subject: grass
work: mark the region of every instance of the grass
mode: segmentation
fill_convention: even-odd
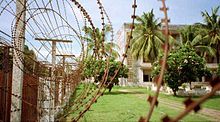
[[[202,107],[207,108],[218,110],[220,110],[220,96],[214,96],[210,98],[206,101],[206,102],[202,104]],[[181,103],[186,99],[186,97],[176,96],[177,97],[170,95],[160,94],[160,97],[163,98],[164,98],[176,101],[176,102]],[[198,97],[193,97],[191,98],[195,100],[198,99],[200,98]]]
[[[147,94],[152,94],[152,92],[150,92],[143,88],[125,88],[115,87],[111,93],[106,92],[104,96],[99,99],[97,103],[93,105],[91,109],[90,109],[80,121],[83,122],[129,122],[138,121],[141,116],[145,116],[147,113],[149,109],[149,103],[147,103],[146,98],[147,98]],[[159,105],[155,110],[152,117],[151,121],[160,121],[162,117],[163,117],[167,114],[172,117],[176,115],[182,110],[178,109],[174,109],[166,105],[160,104]],[[183,119],[183,121],[211,121],[207,117],[200,115],[192,113]],[[220,97],[215,97],[205,103],[203,107],[216,108],[216,104],[218,107],[220,102]],[[173,100],[174,100],[178,102],[185,100],[181,97],[175,97],[161,94],[160,97],[162,97]],[[126,91],[129,90],[128,92]]]

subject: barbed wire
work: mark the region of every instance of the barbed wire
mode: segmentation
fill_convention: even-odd
[[[5,36],[0,36],[2,47],[10,48],[10,52],[15,51],[9,55],[11,56],[6,58],[1,62],[5,62],[12,58],[19,56],[10,64],[8,61],[8,65],[14,65],[26,75],[29,74],[28,78],[24,77],[25,85],[24,83],[23,88],[35,90],[39,94],[35,102],[39,102],[39,105],[34,104],[33,102],[25,98],[25,94],[19,95],[12,92],[9,86],[0,87],[1,92],[12,96],[26,104],[38,113],[36,114],[43,117],[47,111],[44,110],[52,111],[56,110],[61,113],[61,116],[56,118],[59,122],[67,118],[73,121],[79,121],[91,107],[105,92],[107,88],[117,75],[122,67],[124,62],[127,57],[133,37],[133,33],[135,26],[137,4],[137,0],[133,0],[132,8],[133,12],[131,16],[130,32],[127,39],[124,53],[119,67],[115,70],[113,75],[109,75],[110,61],[113,49],[114,33],[112,23],[101,1],[102,0],[96,0],[97,8],[99,12],[101,28],[101,38],[98,40],[97,29],[89,13],[79,1],[75,0],[64,0],[60,1],[44,0],[31,0],[24,4],[19,0],[2,0],[0,3],[0,18],[7,14],[12,17],[11,22],[9,26],[10,30],[3,31],[0,27],[0,31]],[[169,20],[167,14],[168,7],[166,7],[165,0],[161,0],[163,7],[159,10],[162,10],[165,17],[162,22],[165,24],[165,29],[164,33],[166,40],[164,46],[164,57],[161,72],[157,84],[157,90],[155,96],[149,96],[148,100],[150,104],[150,109],[146,117],[141,117],[139,121],[150,121],[151,116],[158,101],[159,90],[161,86],[166,63],[166,59],[168,52],[168,45],[169,35],[168,24]],[[93,80],[98,80],[99,84],[95,85],[92,80],[88,82],[82,78],[83,71],[86,67],[85,61],[88,56],[88,41],[83,37],[87,37],[86,28],[91,28],[91,38],[94,45],[93,50],[91,55],[91,59],[96,61],[105,60],[106,64],[104,70],[104,74],[99,80],[97,76],[102,66],[101,62],[98,62],[98,68],[93,73]],[[72,44],[67,44],[63,42],[58,43],[56,48],[58,54],[74,54],[72,48],[76,48],[75,43],[78,44],[79,53],[77,58],[70,58],[74,64],[67,63],[66,65],[61,63],[63,59],[60,57],[55,58],[61,64],[56,64],[55,71],[56,73],[50,71],[51,67],[50,62],[50,56],[52,53],[52,44],[49,42],[36,41],[36,38],[56,39],[65,40],[72,40]],[[176,117],[171,118],[167,115],[166,117],[162,118],[164,122],[171,121],[178,121],[205,101],[215,93],[220,87],[219,79],[212,79],[218,83],[212,85],[213,88],[211,92],[203,97],[195,101],[187,99],[186,109]],[[33,57],[23,50],[23,41],[36,55]],[[106,55],[105,43],[109,41],[111,42],[110,54]],[[106,26],[110,26],[111,39],[107,41]],[[21,4],[24,9],[18,12],[14,9],[17,3]],[[23,110],[15,107],[9,112],[13,113]],[[48,102],[55,101],[55,106],[46,106],[45,103],[50,103]],[[49,63],[41,63],[38,58],[42,58]],[[22,21],[22,15],[26,13],[26,19]],[[20,23],[24,23],[26,27],[20,28]],[[26,60],[29,60],[33,63],[28,65]],[[56,75],[54,77],[49,76],[51,73]],[[33,65],[34,63],[36,69],[33,71]],[[68,70],[67,65],[71,65],[72,66]],[[76,88],[83,87],[81,91]],[[77,14],[81,16],[82,21]],[[27,78],[34,79],[31,81]],[[50,84],[55,84],[54,86]]]
[[[40,6],[36,0],[33,0],[33,1],[29,3],[27,9],[26,9],[20,13],[28,12],[30,16],[24,23],[26,24],[27,28],[27,34],[32,35],[32,39],[38,37],[39,32],[35,31],[37,26],[38,30],[39,29],[42,35],[45,33],[49,32],[49,35],[44,35],[44,37],[46,37],[50,35],[50,33],[54,35],[53,37],[58,37],[62,35],[62,36],[65,34],[62,34],[60,28],[64,27],[65,26],[62,20],[61,22],[61,26],[58,25],[58,21],[56,19],[55,24],[56,28],[54,25],[50,19],[49,11],[52,11],[52,14],[55,19],[55,14],[58,13],[58,17],[62,19],[60,9],[59,5],[58,7],[58,12],[54,10],[53,6],[51,1],[47,3],[46,3],[42,1],[42,3],[43,7],[40,7]],[[95,102],[96,102],[99,97],[104,94],[103,93],[105,88],[105,83],[107,79],[108,73],[108,66],[107,64],[105,71],[105,73],[100,84],[98,89],[93,88],[93,86],[91,86],[85,87],[84,91],[78,96],[76,98],[74,103],[75,105],[74,113],[76,109],[84,108],[86,109],[81,109],[79,112],[79,116],[75,117],[76,120],[80,119],[87,110],[88,110],[86,106],[90,106]],[[72,1],[80,10],[89,23],[92,28],[95,44],[96,45],[92,56],[93,56],[95,60],[100,59],[102,59],[102,56],[98,53],[99,48],[102,48],[102,52],[104,55],[105,51],[104,42],[106,41],[105,38],[105,24],[104,15],[106,16],[108,20],[108,24],[110,25],[111,33],[111,41],[113,41],[113,28],[110,20],[104,8],[99,0],[96,1],[99,6],[101,18],[102,32],[102,42],[101,47],[97,46],[99,42],[97,42],[95,32],[95,28],[89,15],[79,2],[72,0]],[[50,51],[51,45],[50,43],[40,42],[42,44],[38,50],[35,47],[32,42],[27,39],[25,39],[25,41],[30,43],[34,48],[38,54],[45,58],[43,59],[48,59],[48,56],[52,52]],[[12,32],[12,36],[15,40],[16,32],[22,32],[21,30],[15,29],[17,28],[17,24],[13,25],[12,23],[11,27],[13,31]],[[14,11],[8,10],[7,7],[4,7],[4,10],[7,11],[16,18],[20,18],[20,17],[16,15]],[[48,51],[48,55],[46,56],[45,56],[39,51],[41,50],[43,46]],[[40,84],[46,86],[50,92],[48,93],[52,93],[54,90],[53,88],[49,88],[49,85],[45,83]],[[19,59],[20,60],[16,62],[21,62],[23,61],[22,54],[20,54]],[[20,45],[15,45],[14,49],[18,50],[18,48],[21,44],[22,43],[17,43]],[[34,4],[35,3],[37,8],[31,8],[30,5]],[[28,21],[32,21],[36,24],[34,26]],[[55,99],[53,98],[51,99],[44,99],[45,101],[49,101]],[[54,32],[57,28],[59,34],[58,34]],[[16,2],[12,0],[9,2],[11,3]],[[28,87],[33,87],[29,84],[27,84]],[[11,8],[12,8],[10,4],[6,4]],[[61,47],[61,51],[65,49]],[[22,33],[17,34],[22,36]],[[95,76],[96,74],[100,71],[96,71]],[[65,14],[65,18],[67,18],[66,13]],[[69,27],[67,31],[71,30]],[[41,99],[37,101],[44,101]],[[113,50],[110,50],[110,55],[112,51]],[[60,94],[59,90],[57,94]],[[69,36],[68,34],[65,38]],[[109,59],[107,57],[108,61],[109,63]],[[19,68],[22,70],[21,66]],[[13,43],[15,41],[13,40],[12,40]],[[77,24],[78,26],[79,28],[79,24]],[[77,17],[74,18],[78,19]],[[101,64],[98,65],[101,66]],[[44,79],[47,80],[47,78]],[[82,45],[84,44],[83,42]],[[55,108],[50,108],[53,109]]]

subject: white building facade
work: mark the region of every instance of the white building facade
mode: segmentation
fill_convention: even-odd
[[[127,79],[121,79],[119,84],[123,86],[134,86],[132,85],[139,86],[151,86],[152,84],[151,72],[152,70],[152,64],[149,62],[145,62],[142,57],[137,60],[135,60],[132,56],[130,50],[132,48],[129,48],[127,54],[127,56],[124,62],[125,65],[129,68],[128,77]],[[127,43],[129,32],[130,34],[130,24],[128,23],[124,23],[120,29],[121,30],[118,30],[116,37],[116,41],[120,48],[119,52],[121,60],[125,52],[126,48],[125,49]],[[174,39],[175,38],[177,41],[181,38],[177,30],[184,27],[186,25],[169,25],[169,29],[170,33]],[[211,70],[216,70],[218,66],[216,65],[218,64],[212,61],[211,63],[207,61],[208,62],[207,65]],[[161,28],[162,31],[165,28]]]

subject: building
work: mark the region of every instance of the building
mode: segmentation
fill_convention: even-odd
[[[128,49],[127,57],[124,62],[124,64],[128,66],[129,70],[128,77],[126,80],[124,79],[121,80],[121,85],[136,85],[145,86],[151,84],[152,79],[151,76],[152,65],[150,62],[146,62],[141,58],[137,60],[133,59],[133,58],[131,55],[130,49],[129,51]],[[130,32],[130,24],[125,22],[117,33],[116,37],[117,44],[119,45],[120,49],[119,53],[122,59],[122,56],[124,53],[126,49],[125,47],[126,47],[128,36]],[[182,28],[187,25],[169,25],[169,31],[172,37],[174,37],[177,41],[181,39],[181,38],[177,30],[181,29]],[[207,65],[210,69],[215,70],[218,68],[217,64],[215,60],[209,61],[207,59]],[[164,30],[163,26],[160,30]],[[119,60],[121,60],[120,58]]]

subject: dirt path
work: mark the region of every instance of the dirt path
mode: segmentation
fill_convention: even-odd
[[[199,115],[208,119],[211,121],[214,121],[219,122],[220,120],[220,111],[212,109],[207,108],[203,108],[198,112],[198,116]],[[182,110],[185,108],[184,105],[178,102],[164,98],[160,98],[159,100],[161,104],[168,106],[173,109]]]
[[[220,122],[220,111],[218,110],[207,108],[202,108],[197,114],[202,117],[206,118],[211,121],[216,122]],[[171,100],[167,98],[159,98],[159,102],[161,102],[158,104],[162,104],[162,105],[170,107],[171,109],[180,110],[180,111],[184,109],[185,107],[182,103],[172,100]],[[134,94],[139,97],[137,98],[146,99],[146,94]],[[121,91],[122,92],[126,92],[131,93],[136,91],[131,91],[126,89]],[[192,114],[194,114],[194,112],[189,113]]]

